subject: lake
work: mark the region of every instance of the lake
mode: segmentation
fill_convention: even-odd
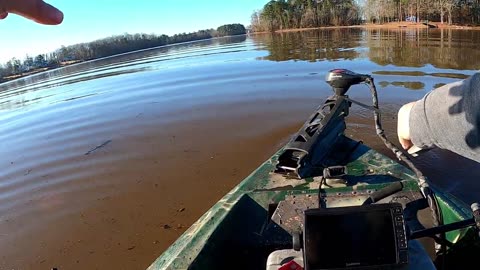
[[[337,29],[230,37],[168,46],[91,61],[26,77],[0,85],[0,269],[144,269],[213,204],[289,140],[318,105],[332,93],[324,79],[329,69],[347,68],[360,73],[370,73],[375,77],[387,135],[396,142],[396,112],[402,104],[422,98],[430,89],[468,77],[480,68],[480,31],[425,29],[382,30]],[[480,165],[446,151],[435,149],[414,160],[433,183],[451,192],[468,203],[479,200]],[[354,106],[349,117],[347,134],[393,158],[375,136],[371,111]],[[366,103],[371,102],[367,86],[354,86],[349,93],[351,98]]]

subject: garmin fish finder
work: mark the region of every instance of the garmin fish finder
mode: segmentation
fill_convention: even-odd
[[[356,268],[369,269],[377,269],[381,267],[393,268],[408,263],[408,249],[402,205],[397,203],[389,203],[363,206],[328,208],[310,209],[305,211],[303,249],[305,270],[334,269]]]

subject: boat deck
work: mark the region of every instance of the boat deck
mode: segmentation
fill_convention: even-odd
[[[275,211],[281,202],[300,209],[322,207],[332,207],[361,205],[371,193],[397,181],[403,181],[404,187],[402,191],[386,198],[379,202],[397,202],[403,204],[405,219],[410,228],[419,229],[431,226],[431,219],[419,220],[419,213],[424,212],[423,216],[429,216],[429,208],[418,187],[413,173],[402,165],[351,139],[344,137],[339,140],[334,153],[330,153],[325,165],[346,165],[348,172],[344,182],[331,187],[319,186],[322,182],[320,170],[312,173],[310,177],[299,179],[275,173],[274,170],[280,151],[267,161],[218,202],[195,223],[166,251],[147,269],[260,269],[265,266],[267,256],[274,250],[292,247],[292,233],[301,226],[301,215],[281,216]],[[468,218],[469,208],[445,193],[438,197],[445,223],[448,223]],[[454,242],[466,234],[467,230],[448,232],[447,239]]]

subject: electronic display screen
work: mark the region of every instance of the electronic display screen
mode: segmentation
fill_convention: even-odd
[[[390,209],[373,209],[363,210],[360,208],[355,207],[351,210],[343,210],[336,213],[330,209],[325,209],[331,211],[321,211],[322,209],[309,210],[305,211],[305,225],[304,248],[306,269],[330,269],[350,267],[360,267],[382,265],[392,265],[397,263],[397,259],[396,238],[394,224],[394,218]]]

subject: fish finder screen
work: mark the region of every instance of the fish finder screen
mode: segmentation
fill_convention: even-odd
[[[331,211],[324,212],[317,208],[313,211],[309,210],[305,211],[305,224],[304,247],[306,269],[323,269],[388,265],[393,265],[397,263],[397,257],[396,238],[393,217],[391,209],[368,209],[368,211],[363,211],[357,207],[349,211],[344,209],[336,213]]]

